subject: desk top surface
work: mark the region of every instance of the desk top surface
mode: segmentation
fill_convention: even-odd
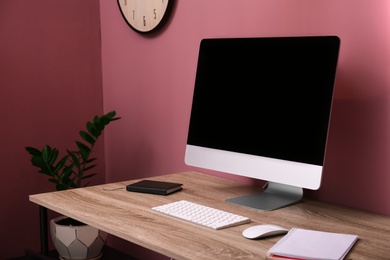
[[[358,235],[359,239],[345,259],[388,259],[390,252],[390,217],[363,212],[320,202],[306,200],[291,206],[273,211],[265,212],[257,211],[240,206],[224,203],[225,199],[256,192],[256,188],[240,183],[204,174],[193,172],[186,172],[147,178],[157,180],[183,183],[183,190],[179,192],[166,196],[129,192],[124,189],[126,185],[136,182],[136,180],[113,183],[63,191],[30,195],[30,201],[67,216],[71,217],[121,238],[178,260],[187,259],[266,259],[266,253],[281,237],[273,237],[260,240],[248,240],[241,235],[242,231],[251,226],[261,224],[274,224],[283,226],[289,229],[294,227],[299,228]],[[251,223],[216,231],[170,217],[151,210],[152,207],[183,199],[230,212],[246,216],[252,219]]]

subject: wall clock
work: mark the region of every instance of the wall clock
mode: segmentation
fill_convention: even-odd
[[[173,0],[118,0],[118,5],[123,17],[130,26],[134,30],[141,33],[145,33],[150,32],[158,28],[166,19],[170,12],[170,10]]]

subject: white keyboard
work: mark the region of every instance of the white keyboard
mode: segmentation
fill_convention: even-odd
[[[205,206],[195,203],[183,200],[175,202],[151,208],[152,210],[174,217],[196,224],[206,227],[211,228],[216,230],[247,223],[251,221],[249,218],[245,217],[235,214],[213,208]]]

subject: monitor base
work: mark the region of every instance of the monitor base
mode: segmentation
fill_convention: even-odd
[[[298,202],[302,199],[303,195],[303,189],[299,187],[291,186],[273,182],[268,182],[266,189],[261,193],[252,194],[229,199],[226,200],[227,203],[240,205],[262,211],[269,211],[288,206]]]

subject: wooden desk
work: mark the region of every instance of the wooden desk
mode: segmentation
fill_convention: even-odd
[[[164,196],[126,192],[124,186],[137,180],[114,183],[58,192],[30,195],[30,201],[98,228],[118,237],[176,259],[266,259],[267,250],[281,238],[276,237],[259,240],[248,240],[241,235],[242,231],[248,227],[258,224],[271,223],[290,228],[294,227],[325,231],[354,234],[358,235],[359,239],[346,258],[355,260],[364,259],[390,259],[390,217],[367,213],[333,205],[307,200],[292,206],[269,212],[261,212],[223,202],[228,198],[255,192],[255,188],[242,184],[208,175],[192,172],[186,172],[150,178],[158,180],[184,183],[182,191],[168,196]],[[151,207],[183,199],[246,216],[252,218],[252,223],[216,231],[205,228],[154,212]]]

